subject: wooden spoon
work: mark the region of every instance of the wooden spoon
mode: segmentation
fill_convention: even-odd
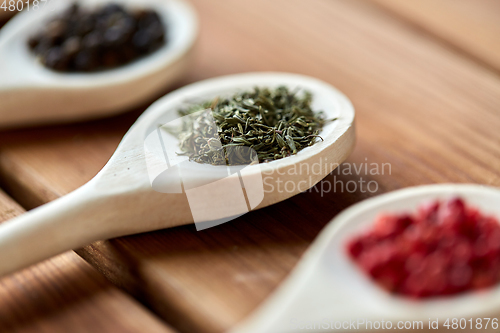
[[[41,1],[38,9],[24,10],[6,24],[0,31],[0,127],[8,127],[31,124],[72,121],[107,116],[125,111],[148,100],[158,94],[182,75],[188,67],[191,51],[197,36],[197,20],[193,9],[184,0],[144,0],[139,2],[132,0],[122,0],[116,1],[129,8],[154,8],[163,20],[167,30],[167,42],[157,51],[131,63],[114,69],[91,73],[64,73],[54,71],[43,66],[28,49],[27,42],[28,38],[53,16],[67,8],[72,2],[63,0],[52,0],[45,5]],[[84,0],[83,7],[103,6],[102,0]]]
[[[449,199],[458,195],[482,211],[500,219],[500,189],[477,185],[460,185],[446,184],[414,187],[393,192],[366,200],[347,209],[331,221],[314,242],[289,277],[269,299],[250,316],[235,328],[231,333],[287,333],[304,331],[306,326],[316,324],[316,329],[308,329],[307,332],[341,332],[394,331],[400,321],[407,325],[419,322],[423,322],[423,331],[449,332],[448,328],[443,326],[447,319],[460,318],[467,320],[471,317],[474,326],[478,318],[496,318],[496,326],[491,320],[487,329],[483,319],[482,332],[498,332],[498,316],[500,312],[500,286],[484,292],[468,293],[429,300],[413,301],[403,297],[392,296],[378,287],[356,267],[344,252],[345,241],[371,224],[376,216],[382,212],[404,212],[413,211],[424,201],[438,199]],[[386,331],[380,327],[371,329],[366,326],[368,321],[380,326],[384,319]],[[440,324],[438,329],[429,330],[429,321],[436,321]]]
[[[27,213],[0,226],[0,276],[70,249],[78,248],[97,240],[188,224],[195,221],[203,227],[203,222],[241,215],[249,210],[247,203],[242,206],[236,201],[242,182],[247,193],[250,209],[257,209],[286,199],[311,187],[323,178],[348,156],[353,148],[355,140],[354,121],[354,110],[348,99],[333,87],[316,79],[300,75],[280,73],[250,73],[211,79],[190,85],[173,92],[154,103],[137,121],[125,136],[109,162],[92,180],[72,193]],[[224,166],[215,166],[188,161],[186,156],[182,161],[161,161],[164,151],[155,152],[155,146],[151,141],[159,132],[159,127],[179,117],[176,112],[187,103],[196,100],[200,101],[254,87],[276,87],[282,85],[307,89],[313,93],[312,107],[316,110],[323,110],[328,118],[338,120],[327,123],[320,134],[324,140],[302,150],[295,155],[271,162],[251,165],[231,171]],[[177,140],[171,135],[167,148],[178,152]],[[213,203],[222,200],[227,209],[217,210]],[[178,179],[182,179],[182,185],[175,189]],[[193,203],[198,204],[196,213],[193,209]],[[217,181],[217,186],[210,186]]]

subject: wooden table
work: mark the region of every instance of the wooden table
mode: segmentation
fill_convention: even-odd
[[[250,313],[287,275],[305,250],[328,221],[345,208],[370,196],[412,185],[449,182],[500,185],[500,2],[496,0],[373,0],[250,0],[192,0],[202,22],[195,63],[180,85],[219,75],[252,71],[289,71],[315,76],[335,85],[351,99],[357,111],[357,146],[345,165],[311,190],[274,206],[250,213],[229,223],[201,232],[190,226],[99,242],[76,251],[85,261],[71,252],[0,280],[0,331],[31,331],[64,332],[68,331],[131,332],[222,332]],[[0,194],[0,217],[4,219],[57,198],[85,183],[105,164],[125,132],[143,110],[141,108],[114,118],[72,125],[0,132],[0,185],[17,203]],[[328,184],[376,181],[377,189],[324,192]],[[358,174],[349,166],[390,163],[390,172],[374,174],[363,167]]]

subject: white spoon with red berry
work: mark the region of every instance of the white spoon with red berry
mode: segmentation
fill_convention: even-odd
[[[460,185],[446,184],[414,187],[393,192],[364,201],[342,212],[323,230],[291,275],[263,305],[234,329],[231,333],[283,333],[307,331],[339,331],[343,332],[386,331],[411,329],[427,331],[472,330],[477,329],[483,332],[497,332],[499,328],[500,308],[500,210],[500,189],[477,185]]]
[[[78,7],[65,0],[24,2],[24,10],[8,22],[0,31],[0,127],[6,127],[81,120],[108,116],[129,110],[155,97],[183,75],[188,68],[192,49],[197,36],[197,21],[195,13],[191,6],[183,0],[120,0],[114,1],[88,0],[78,1]]]

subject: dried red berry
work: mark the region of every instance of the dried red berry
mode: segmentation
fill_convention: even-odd
[[[500,281],[500,224],[495,218],[482,215],[477,209],[468,207],[461,198],[454,198],[443,203],[436,201],[422,204],[414,216],[406,214],[396,215],[382,215],[377,218],[372,229],[354,238],[347,243],[347,252],[354,261],[384,289],[416,298],[447,295],[474,289],[480,289],[492,286]]]

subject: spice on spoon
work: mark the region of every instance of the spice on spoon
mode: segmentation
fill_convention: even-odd
[[[159,15],[153,10],[137,10],[129,11],[118,4],[110,4],[94,9],[84,9],[75,3],[61,14],[51,20],[42,28],[40,32],[31,36],[28,41],[29,48],[40,60],[42,64],[54,70],[66,72],[88,72],[114,68],[129,63],[158,49],[165,43],[165,28]]]
[[[193,161],[215,165],[229,165],[246,164],[253,159],[248,154],[250,147],[257,155],[259,162],[267,162],[290,156],[305,148],[314,144],[320,139],[319,133],[325,123],[322,112],[314,112],[311,107],[312,95],[309,91],[291,91],[286,87],[282,86],[277,88],[261,88],[257,87],[250,91],[239,92],[228,97],[220,97],[179,111],[180,115],[185,116],[209,108],[208,112],[204,112],[194,118],[190,117],[184,117],[182,129],[176,133],[179,137],[181,153],[188,156]]]
[[[367,274],[381,286],[391,292],[417,298],[447,295],[490,287],[500,282],[500,225],[498,220],[493,217],[482,214],[478,209],[466,205],[462,199],[456,198],[443,202],[436,201],[421,205],[416,214],[381,215],[377,219],[373,228],[352,238],[347,245],[348,254],[359,266]]]

